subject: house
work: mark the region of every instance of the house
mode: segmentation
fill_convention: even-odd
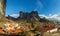
[[[50,26],[45,26],[45,28],[46,32],[53,33],[53,32],[57,32],[58,28],[54,26],[52,26],[48,25]]]
[[[1,28],[0,30],[0,34],[5,34],[5,33]]]
[[[60,33],[60,25],[58,25],[58,30]]]
[[[13,30],[8,30],[7,32],[10,34],[15,34],[15,31]]]
[[[52,33],[53,32],[57,32],[58,28],[54,28],[50,30],[48,30],[46,31]]]

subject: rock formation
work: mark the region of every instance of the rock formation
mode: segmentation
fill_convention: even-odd
[[[30,12],[24,12],[20,11],[19,16],[18,18],[15,18],[11,16],[9,16],[6,18],[13,20],[27,20],[38,21],[40,20],[40,18],[37,11],[33,11],[29,13]]]
[[[5,16],[5,12],[6,4],[6,0],[0,0],[0,18]]]
[[[20,16],[18,17],[18,21],[20,19],[21,20],[22,19],[27,20],[38,21],[40,20],[40,18],[37,11],[33,11],[29,13],[30,12],[24,12],[20,11]]]

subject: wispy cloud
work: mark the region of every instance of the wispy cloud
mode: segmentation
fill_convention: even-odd
[[[37,4],[36,2],[37,6],[34,10],[37,10],[43,8],[43,3],[39,0],[37,0]]]
[[[14,17],[15,18],[16,18],[20,15],[18,14],[11,14],[10,16]]]

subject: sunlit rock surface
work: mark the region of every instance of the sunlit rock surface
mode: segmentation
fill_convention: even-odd
[[[6,0],[0,0],[0,18],[5,16],[5,10],[6,6],[5,8],[6,4]]]

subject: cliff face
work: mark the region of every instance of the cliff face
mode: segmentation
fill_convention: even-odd
[[[6,4],[6,0],[0,0],[0,18],[5,16],[5,10],[6,6],[5,8]]]
[[[40,18],[37,11],[31,11],[30,13],[28,12],[24,12],[20,11],[20,16],[17,18],[21,20],[22,19],[34,21],[39,21],[40,19]]]
[[[33,11],[29,13],[30,12],[26,12],[20,11],[19,16],[20,17],[16,18],[9,16],[6,18],[13,20],[26,20],[29,21],[27,20],[35,21],[39,21],[40,19],[40,18],[37,11]]]

